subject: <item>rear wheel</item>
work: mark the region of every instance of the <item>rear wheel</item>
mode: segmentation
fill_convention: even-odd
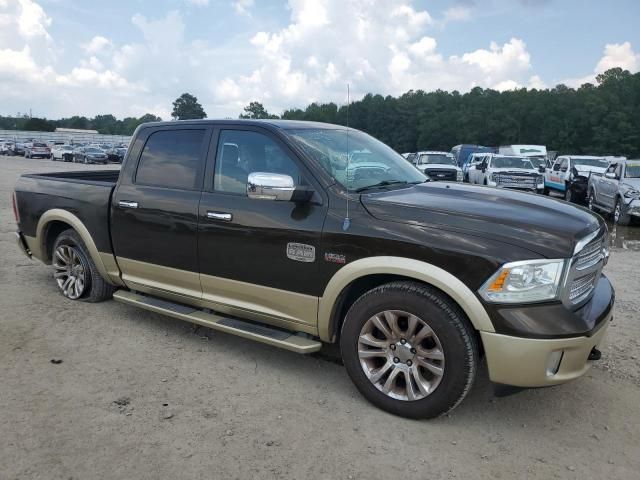
[[[624,211],[624,207],[623,203],[620,198],[618,198],[615,205],[614,210],[614,223],[622,226],[626,226],[630,224],[631,219],[630,215]]]
[[[460,403],[469,391],[475,378],[478,361],[478,349],[474,331],[457,305],[436,289],[416,282],[394,282],[376,288],[366,293],[351,306],[343,324],[340,341],[342,357],[349,375],[359,390],[371,403],[388,412],[408,418],[432,418],[448,412]]]
[[[62,232],[57,238],[54,244],[52,258],[52,262],[54,269],[54,278],[61,293],[69,299],[90,302],[99,302],[111,298],[115,287],[106,282],[99,273],[95,264],[91,258],[84,243],[75,230],[70,229]]]

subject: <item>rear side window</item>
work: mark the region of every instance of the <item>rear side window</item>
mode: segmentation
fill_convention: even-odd
[[[200,130],[173,130],[157,131],[149,137],[142,152],[136,173],[135,182],[139,184],[171,188],[192,190],[200,188],[196,184],[201,165],[201,154],[202,146],[205,135],[205,129]]]

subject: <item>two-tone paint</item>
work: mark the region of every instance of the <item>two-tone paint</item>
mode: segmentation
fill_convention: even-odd
[[[287,129],[342,127],[306,122],[266,121],[204,121],[143,124],[136,132],[120,172],[82,172],[22,176],[16,187],[20,231],[33,255],[48,264],[55,233],[69,227],[78,230],[101,273],[110,283],[182,303],[313,335],[327,342],[335,341],[348,304],[369,288],[401,277],[432,284],[457,302],[478,332],[486,349],[489,344],[497,346],[488,356],[492,381],[515,384],[514,374],[495,374],[498,364],[509,359],[503,343],[514,337],[529,342],[548,340],[579,343],[584,348],[603,333],[612,308],[614,290],[603,275],[590,302],[568,310],[561,302],[503,307],[488,304],[475,292],[503,263],[540,258],[570,258],[581,238],[606,228],[601,218],[587,211],[552,199],[516,192],[457,184],[433,183],[396,187],[361,195],[347,192],[288,137]],[[236,129],[259,132],[275,141],[298,166],[315,195],[305,203],[264,201],[213,190],[215,156],[221,130]],[[205,131],[196,189],[180,190],[137,184],[135,175],[143,146],[152,133],[166,129],[200,129]],[[311,246],[315,253],[314,261],[295,261],[286,255],[290,242]],[[229,214],[230,222],[210,218],[210,212]],[[344,229],[348,201],[350,228]],[[122,207],[129,202],[138,205],[135,209]]]

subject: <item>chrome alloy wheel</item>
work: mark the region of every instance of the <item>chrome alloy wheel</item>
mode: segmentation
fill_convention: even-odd
[[[86,271],[78,252],[73,246],[67,245],[61,245],[55,250],[53,265],[55,269],[54,277],[63,295],[71,299],[75,300],[81,297],[85,290],[86,283],[85,279]]]
[[[614,213],[614,222],[617,224],[619,221],[621,214],[621,207],[619,202],[616,202]]]
[[[379,390],[391,398],[409,401],[422,399],[434,392],[442,380],[445,366],[444,352],[438,337],[424,321],[415,315],[400,310],[389,310],[378,313],[367,320],[361,330],[358,340],[358,354],[361,366],[369,381]]]

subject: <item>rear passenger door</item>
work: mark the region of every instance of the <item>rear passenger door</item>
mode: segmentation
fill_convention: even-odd
[[[211,130],[205,126],[186,125],[178,127],[151,128],[140,134],[125,166],[112,200],[111,229],[114,250],[123,279],[130,288],[159,294],[171,292],[183,296],[197,298],[202,296],[198,272],[197,243],[198,209],[201,193],[205,161]]]
[[[321,232],[327,208],[327,201],[321,189],[304,165],[280,138],[268,130],[235,125],[216,129],[211,144],[203,194],[199,210],[199,235],[198,246],[203,298],[213,309],[285,327],[294,327],[311,332],[317,327],[317,297],[322,294],[318,276]],[[248,175],[253,172],[261,172],[290,175],[296,186],[305,185],[315,191],[313,199],[305,204],[291,201],[262,200],[249,198],[246,193]]]

